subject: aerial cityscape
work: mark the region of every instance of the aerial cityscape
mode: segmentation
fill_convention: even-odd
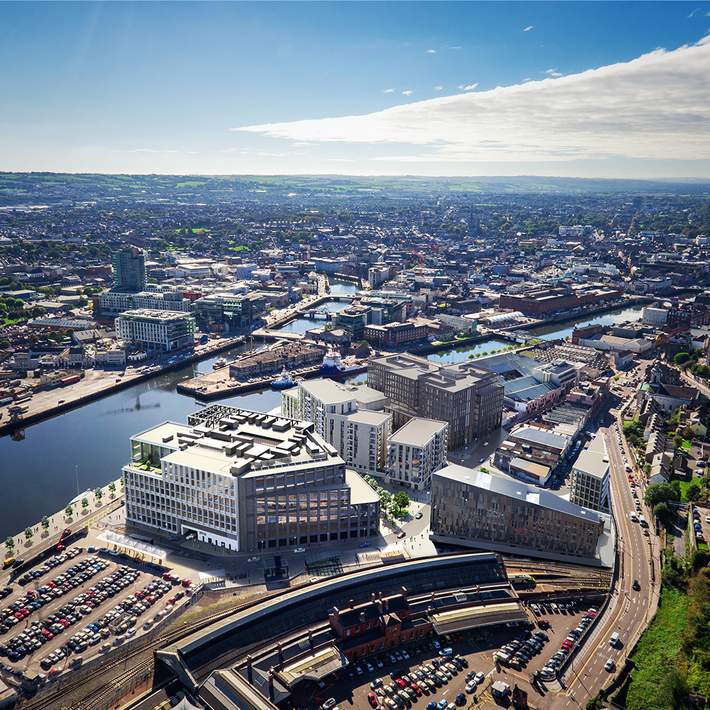
[[[9,3],[0,5],[7,40],[0,47],[3,104],[0,168],[0,707],[33,710],[454,710],[458,708],[696,710],[710,702],[710,2]]]

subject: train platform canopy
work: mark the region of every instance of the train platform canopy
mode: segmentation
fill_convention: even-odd
[[[435,630],[439,636],[460,631],[507,623],[527,621],[528,617],[518,601],[493,604],[487,604],[431,614],[431,617]]]
[[[344,656],[335,646],[331,645],[312,654],[301,658],[278,671],[278,676],[289,688],[303,680],[310,680],[317,683],[329,675],[345,667],[349,663]]]

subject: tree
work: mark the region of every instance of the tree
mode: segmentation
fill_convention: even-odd
[[[659,521],[665,525],[672,521],[672,512],[670,508],[667,503],[662,501],[656,504],[653,508],[653,514]]]
[[[32,528],[28,527],[27,527],[24,532],[25,536],[28,541],[33,537],[33,532]]]
[[[41,524],[44,530],[48,529],[50,524],[47,515],[42,518]]]
[[[94,492],[95,498],[100,501],[101,500],[103,496],[103,492],[101,488],[97,488]]]
[[[409,497],[406,492],[402,491],[398,491],[394,496],[394,502],[398,508],[403,509],[408,509],[410,501]]]
[[[65,514],[67,517],[71,517],[73,514],[73,507],[72,505],[68,505],[65,509]]]
[[[686,496],[688,500],[693,501],[699,500],[702,494],[702,485],[699,481],[693,480],[688,486],[686,490]]]
[[[89,502],[87,498],[85,496],[81,501],[82,508],[86,509],[87,508],[89,507]]]
[[[673,356],[673,360],[674,364],[678,365],[682,365],[688,361],[691,357],[688,352],[680,352]]]
[[[5,540],[5,546],[8,552],[11,552],[14,548],[15,545],[14,540],[12,537],[7,537]]]
[[[668,483],[657,483],[649,485],[649,486],[644,497],[646,504],[653,508],[659,503],[675,502],[679,500],[680,497],[675,487]]]
[[[116,486],[115,482],[112,481],[108,486],[109,491],[111,495],[111,497],[115,496],[116,490]]]

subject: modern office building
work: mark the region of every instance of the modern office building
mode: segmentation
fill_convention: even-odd
[[[443,421],[449,423],[448,448],[457,448],[467,444],[499,427],[502,419],[504,389],[499,377],[494,373],[470,363],[439,365],[425,358],[404,353],[376,358],[371,358],[368,364],[368,384],[383,393],[389,400],[387,407],[393,414],[393,427],[400,427],[414,416]]]
[[[379,499],[375,492],[357,473],[348,469],[336,451],[316,433],[312,423],[219,405],[212,405],[188,417],[188,425],[165,422],[131,438],[131,461],[123,469],[127,522],[131,524],[198,540],[220,547],[242,552],[278,551],[295,546],[312,546],[375,536],[379,529]]]
[[[429,490],[432,473],[445,466],[448,446],[448,426],[446,422],[420,418],[413,418],[390,436],[387,447],[387,462],[386,479],[388,483],[393,483],[419,490]]]
[[[595,559],[599,539],[604,530],[604,521],[598,513],[581,507],[547,491],[498,475],[451,464],[433,474],[431,489],[431,539],[451,544],[540,556],[557,556],[561,558],[574,558]]]
[[[357,385],[341,384],[329,379],[315,379],[300,382],[296,387],[282,392],[282,413],[286,416],[311,422],[315,425],[315,431],[337,450],[349,466],[361,473],[380,474],[385,470],[387,441],[392,429],[392,415],[385,411],[386,398],[379,392],[363,384]]]
[[[135,344],[150,351],[170,352],[190,347],[194,344],[195,325],[193,316],[187,312],[168,311],[148,309],[134,309],[123,313],[115,320],[117,336],[124,341]]]
[[[572,465],[570,498],[571,502],[597,511],[608,512],[609,508],[609,459],[603,436],[597,434],[586,448],[581,451]]]
[[[114,276],[114,290],[125,292],[137,292],[145,290],[146,282],[145,255],[142,249],[134,246],[126,246],[121,249],[112,255],[112,265]]]

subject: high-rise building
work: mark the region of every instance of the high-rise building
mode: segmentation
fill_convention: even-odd
[[[310,546],[368,538],[379,533],[379,499],[376,493],[356,472],[349,470],[337,452],[315,432],[313,423],[213,404],[188,417],[188,425],[165,422],[131,438],[131,460],[123,469],[127,520],[129,524],[181,536],[239,552],[279,551],[296,546]]]
[[[586,448],[581,451],[572,465],[571,472],[570,501],[576,504],[594,510],[606,512],[609,510],[609,460],[604,439],[601,435],[597,434]]]
[[[145,255],[143,250],[134,246],[125,246],[112,255],[112,264],[114,275],[114,290],[121,292],[135,292],[144,291],[146,284]]]
[[[386,477],[387,483],[395,483],[418,490],[428,490],[433,472],[442,468],[446,465],[448,426],[447,422],[418,418],[413,418],[397,431],[392,434],[388,442],[388,451]]]
[[[373,388],[382,392],[389,400],[387,408],[393,415],[393,426],[398,428],[415,416],[447,422],[449,426],[448,435],[448,445],[451,449],[463,446],[499,427],[502,419],[504,389],[500,379],[497,375],[472,363],[463,363],[451,365],[439,365],[425,358],[404,353],[370,359],[368,366],[368,384]]]
[[[315,425],[315,431],[337,450],[347,464],[359,472],[374,474],[384,472],[387,440],[391,431],[392,414],[384,411],[386,399],[381,393],[365,385],[348,385],[337,383],[329,379],[316,379],[299,382],[297,387],[282,392],[282,413],[286,416],[311,422]]]

